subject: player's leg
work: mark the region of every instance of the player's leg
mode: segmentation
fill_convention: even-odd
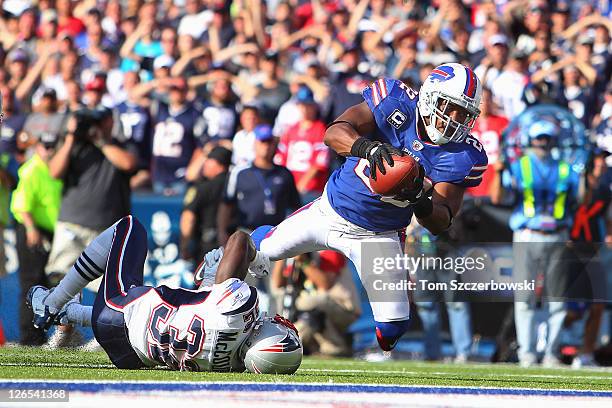
[[[329,238],[329,246],[344,253],[354,264],[368,296],[373,313],[376,327],[376,337],[380,347],[385,351],[393,350],[399,338],[408,330],[410,309],[407,289],[400,289],[397,285],[394,290],[382,285],[382,283],[403,284],[408,280],[407,270],[396,265],[386,269],[380,274],[374,273],[372,262],[374,258],[390,259],[395,260],[403,256],[402,246],[399,237],[396,233],[381,234],[365,238],[354,235],[332,231]],[[362,263],[365,259],[368,263],[367,265]]]
[[[113,237],[108,252],[108,260],[103,279],[92,310],[92,327],[96,340],[105,351],[114,365],[120,368],[133,369],[143,367],[142,362],[132,347],[127,336],[123,308],[128,304],[149,291],[150,287],[143,286],[143,272],[147,251],[147,234],[145,229],[137,219],[128,215],[115,224]]]
[[[75,263],[64,277],[52,291],[40,286],[32,287],[28,294],[28,300],[35,314],[34,323],[35,327],[43,327],[47,328],[54,322],[57,315],[67,303],[83,290],[90,282],[104,275],[107,268],[107,261],[118,230],[124,231],[128,225],[137,224],[133,230],[139,231],[132,236],[144,236],[145,254],[146,256],[146,232],[140,223],[129,215],[104,231],[93,240],[80,255]],[[91,314],[91,306],[76,305],[72,301],[64,317],[72,321],[86,325],[90,324]],[[136,278],[140,272],[140,282],[142,282],[142,264],[139,273],[136,269]],[[127,277],[137,283],[138,279],[132,279],[133,274],[129,273]],[[105,293],[102,289],[99,293]]]
[[[269,226],[263,226],[256,229],[251,235],[257,250],[272,261],[290,258],[305,253],[326,249],[326,239],[329,228],[329,217],[320,210],[320,198],[304,206],[292,214],[275,227]]]

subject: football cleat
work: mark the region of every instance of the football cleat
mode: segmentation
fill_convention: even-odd
[[[57,312],[52,312],[47,305],[44,304],[44,301],[52,290],[40,285],[30,287],[26,296],[26,304],[32,311],[34,316],[33,319],[33,326],[38,329],[48,330],[52,324],[56,324]]]
[[[270,275],[271,268],[271,263],[269,258],[261,252],[257,250],[254,260],[250,264],[248,269],[250,274],[257,278],[262,278]]]

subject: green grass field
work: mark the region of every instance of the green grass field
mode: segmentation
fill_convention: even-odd
[[[176,372],[163,369],[133,370],[119,370],[113,367],[104,352],[60,351],[49,351],[37,348],[19,347],[0,347],[0,383],[2,379],[125,380],[194,381],[260,381],[279,382],[387,384],[450,386],[517,387],[551,389],[612,390],[612,370],[583,370],[531,368],[525,369],[510,365],[471,364],[461,365],[404,361],[391,361],[374,363],[351,359],[337,359],[305,358],[300,370],[293,376],[257,375],[246,373],[204,373]]]

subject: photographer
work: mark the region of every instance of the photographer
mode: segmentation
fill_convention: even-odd
[[[112,138],[113,119],[112,112],[106,108],[100,107],[95,109],[83,109],[74,113],[67,123],[67,131],[62,143],[49,163],[51,177],[63,179],[64,183],[63,199],[46,271],[51,284],[62,277],[68,271],[91,240],[114,222],[130,213],[130,177],[136,167],[137,159],[134,146],[121,144]],[[79,340],[67,335],[72,330],[58,330],[53,338],[49,340],[49,346],[56,347],[75,345]],[[92,266],[80,265],[85,275]]]
[[[318,253],[301,255],[286,262],[287,266],[283,268],[283,263],[278,263],[273,272],[271,284],[277,303],[281,303],[279,310],[293,318],[305,348],[308,352],[331,356],[352,356],[352,345],[347,333],[348,328],[361,314],[359,300],[354,282],[343,255],[331,250],[326,250]]]

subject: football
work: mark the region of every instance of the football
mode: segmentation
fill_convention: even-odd
[[[370,184],[374,192],[383,196],[391,197],[399,193],[405,187],[414,188],[414,181],[419,175],[419,166],[415,159],[409,156],[391,155],[395,164],[391,167],[384,161],[386,173],[384,175],[377,169],[377,179],[375,180],[370,177]]]

